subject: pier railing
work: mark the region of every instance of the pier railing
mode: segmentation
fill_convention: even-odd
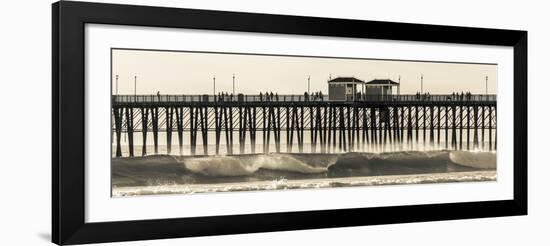
[[[331,101],[327,95],[264,95],[250,95],[239,94],[235,95],[113,95],[112,99],[114,103],[148,103],[185,102],[301,102],[324,101]],[[475,94],[437,94],[435,95],[425,94],[411,95],[389,95],[383,96],[359,95],[355,98],[346,101],[380,102],[384,101],[397,102],[441,102],[464,101],[475,101],[477,102],[496,101],[496,95],[492,94],[487,95]]]

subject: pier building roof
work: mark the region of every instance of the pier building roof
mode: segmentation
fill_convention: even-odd
[[[364,81],[356,78],[354,77],[339,77],[332,79],[327,82],[332,83],[360,83],[360,84],[364,83]]]
[[[375,79],[365,83],[367,85],[382,85],[391,86],[398,85],[400,84],[390,79]]]

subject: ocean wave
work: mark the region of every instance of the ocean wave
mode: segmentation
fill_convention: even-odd
[[[227,156],[211,156],[199,157],[181,158],[180,161],[189,171],[209,176],[240,176],[253,174],[262,169],[277,171],[296,172],[296,173],[309,174],[322,173],[326,172],[329,166],[335,164],[338,158],[337,156],[331,156],[323,155],[321,159],[313,155],[312,156],[281,154],[273,154],[257,155]]]
[[[458,172],[463,171],[490,170],[496,168],[496,154],[492,152],[443,151],[405,151],[401,152],[371,153],[356,152],[337,154],[306,154],[284,153],[232,155],[220,156],[167,156],[163,155],[127,158],[112,158],[112,169],[113,185],[124,186],[156,184],[179,184],[273,180],[283,178],[294,179],[351,177],[364,176]]]
[[[465,166],[484,169],[496,169],[496,154],[493,152],[481,152],[457,151],[453,151],[449,153],[449,159],[454,163]]]

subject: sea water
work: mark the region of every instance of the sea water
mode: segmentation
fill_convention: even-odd
[[[288,153],[199,155],[195,156],[163,155],[150,155],[139,157],[112,158],[112,194],[114,197],[159,194],[186,194],[210,192],[245,191],[284,189],[315,188],[408,184],[487,181],[496,181],[496,153],[485,151],[456,151],[440,150],[418,151],[397,151],[384,152],[350,152],[328,153]]]

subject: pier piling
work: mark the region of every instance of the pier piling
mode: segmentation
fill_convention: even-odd
[[[495,133],[496,125],[496,95],[476,95],[474,100],[463,100],[451,99],[447,96],[434,99],[419,99],[408,96],[398,96],[391,100],[328,101],[320,100],[303,100],[302,96],[285,97],[281,100],[259,100],[255,97],[241,96],[222,100],[219,96],[209,101],[205,97],[169,95],[157,100],[155,96],[120,96],[113,96],[112,119],[114,157],[135,156],[134,145],[142,147],[141,155],[148,155],[147,144],[149,131],[153,136],[154,154],[172,154],[172,132],[177,131],[179,155],[196,155],[198,133],[200,132],[202,155],[209,155],[208,146],[209,132],[214,132],[215,154],[233,154],[233,133],[238,134],[239,154],[255,153],[257,132],[262,132],[262,147],[264,153],[269,153],[271,143],[275,147],[274,152],[280,152],[286,145],[286,152],[295,152],[294,145],[298,145],[297,151],[303,154],[305,145],[309,147],[308,152],[321,153],[357,151],[377,151],[417,149],[474,149],[495,150],[497,141]],[[166,135],[166,149],[160,153],[158,144],[159,132]],[[184,136],[189,133],[189,151],[184,148]],[[225,138],[225,153],[220,149],[222,138]],[[141,138],[134,138],[135,132],[141,132]],[[281,144],[281,133],[287,138]],[[127,137],[128,141],[122,144],[122,137]]]

